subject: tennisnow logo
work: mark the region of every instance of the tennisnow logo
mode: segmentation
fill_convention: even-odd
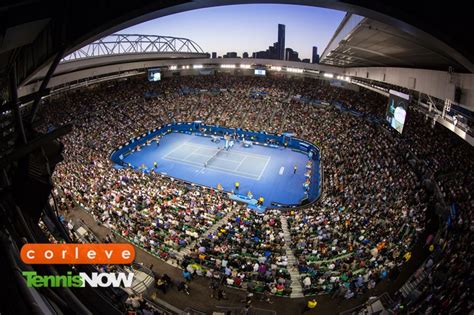
[[[23,262],[27,264],[131,264],[135,257],[135,248],[130,244],[51,244],[27,244],[23,245],[20,255]]]
[[[72,272],[67,272],[67,275],[39,275],[34,271],[28,271],[21,274],[26,278],[27,286],[28,287],[85,287],[86,283],[91,287],[131,287],[132,285],[134,274],[130,273],[127,274],[122,272],[118,273],[99,273],[95,272],[90,275],[82,272],[77,275],[73,275]]]

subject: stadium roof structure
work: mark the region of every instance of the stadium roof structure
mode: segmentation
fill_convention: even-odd
[[[66,62],[86,58],[93,58],[103,56],[130,54],[148,54],[165,53],[180,54],[189,54],[189,56],[196,54],[202,58],[205,54],[201,47],[195,42],[189,39],[168,36],[133,34],[113,34],[93,42],[79,49],[64,57],[60,62]]]
[[[80,1],[56,1],[38,0],[24,1],[6,0],[0,6],[1,28],[0,37],[0,76],[7,74],[14,68],[16,85],[21,85],[38,70],[51,64],[57,64],[62,57],[92,42],[129,26],[155,18],[179,12],[200,8],[223,5],[251,3],[285,3],[318,6],[346,11],[379,21],[417,37],[438,47],[438,51],[444,55],[448,55],[470,72],[474,72],[474,47],[465,36],[472,29],[471,16],[471,4],[467,2],[459,2],[454,5],[450,2],[402,1],[390,1],[366,0],[362,1],[346,0],[335,1],[317,0],[261,0],[257,1],[239,0],[226,1],[222,0],[173,0],[155,1],[151,0],[131,1],[84,0]],[[439,67],[439,61],[432,64],[422,63],[424,67]],[[371,56],[377,62],[379,57]]]
[[[454,56],[443,51],[437,43],[432,41],[426,36],[420,37],[401,28],[394,27],[372,19],[349,13],[344,18],[323,53],[320,62],[325,64],[344,67],[397,67],[422,68],[447,71],[451,68],[455,72],[465,72],[469,70]]]
[[[51,79],[59,75],[87,69],[95,69],[109,65],[122,65],[132,61],[135,62],[141,62],[141,66],[145,67],[150,61],[186,59],[209,58],[209,54],[204,52],[198,44],[190,39],[167,36],[135,34],[113,34],[101,39],[95,41],[75,51],[61,59],[59,65],[57,66]],[[42,81],[49,69],[46,67],[36,72],[26,83],[31,84],[38,81]],[[19,96],[21,96],[23,88],[26,84],[19,88]],[[118,68],[125,71],[126,66]]]

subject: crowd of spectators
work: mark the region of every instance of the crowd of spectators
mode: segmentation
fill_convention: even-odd
[[[45,115],[55,116],[56,121],[72,121],[86,111],[89,103],[88,99],[101,105],[89,105],[99,111],[75,121],[75,127],[72,133],[62,139],[65,145],[65,162],[59,165],[54,175],[54,179],[60,191],[61,209],[68,209],[77,204],[89,210],[96,220],[110,227],[116,232],[163,259],[167,259],[173,256],[173,250],[178,250],[197,238],[231,209],[240,206],[225,198],[221,193],[213,191],[209,192],[198,189],[192,189],[180,183],[171,181],[154,173],[147,175],[127,169],[115,169],[108,158],[109,152],[135,134],[154,127],[156,122],[154,114],[144,115],[143,110],[148,108],[136,100],[133,93],[124,93],[122,98],[109,102],[99,100],[100,92],[89,91],[89,93],[75,94],[66,99],[57,100],[71,105],[71,112],[67,106],[61,112],[53,111],[53,104],[46,107]],[[109,92],[118,95],[124,90],[113,87]],[[166,111],[158,106],[155,112],[162,114]],[[156,104],[144,102],[150,106],[150,114]],[[77,104],[82,109],[77,109],[73,104]]]
[[[419,233],[423,230],[426,210],[426,197],[418,179],[403,156],[399,155],[392,139],[372,125],[365,123],[360,123],[360,119],[349,114],[336,111],[326,110],[307,116],[301,113],[301,119],[306,116],[309,124],[318,125],[321,131],[316,134],[308,134],[307,138],[323,146],[324,195],[318,204],[303,211],[294,211],[287,217],[291,227],[293,247],[298,260],[298,267],[303,276],[303,284],[306,293],[335,292],[349,298],[364,292],[386,277],[391,270],[398,267],[403,263],[405,254],[409,253]],[[337,121],[337,124],[325,124],[324,121]]]
[[[259,214],[249,209],[241,209],[232,215],[226,223],[222,225],[213,233],[207,234],[195,245],[190,254],[185,256],[182,265],[192,274],[196,273],[211,278],[217,276],[229,286],[243,288],[253,292],[261,292],[268,291],[274,294],[287,295],[291,294],[291,280],[287,268],[288,263],[284,247],[284,238],[278,211],[270,210],[263,214]],[[225,275],[223,279],[218,275]]]
[[[413,274],[415,278],[421,277],[421,282],[405,298],[401,294],[396,297],[396,303],[391,310],[401,314],[409,313],[414,314],[469,314],[473,310],[472,299],[472,284],[473,279],[472,270],[473,253],[471,249],[473,244],[473,227],[469,213],[464,212],[442,232],[440,239],[430,245],[431,254],[421,267]]]
[[[43,130],[53,128],[61,123],[74,122],[73,132],[62,138],[65,148],[65,161],[56,168],[53,178],[61,193],[61,206],[63,210],[79,205],[89,210],[99,222],[106,224],[116,232],[164,259],[195,241],[190,255],[185,256],[182,266],[197,274],[223,278],[228,285],[241,286],[256,282],[259,289],[269,290],[274,293],[288,292],[291,284],[287,271],[279,218],[288,219],[291,235],[291,246],[296,257],[302,284],[307,294],[326,292],[341,297],[352,298],[371,289],[394,269],[410,259],[412,248],[425,225],[429,196],[408,160],[407,151],[411,152],[433,172],[446,202],[457,209],[457,219],[463,218],[463,226],[470,226],[473,184],[473,148],[442,127],[434,127],[420,114],[410,109],[404,134],[400,137],[368,120],[341,111],[332,106],[310,105],[294,95],[331,103],[338,101],[351,110],[383,118],[387,99],[371,91],[360,91],[330,86],[327,81],[308,79],[261,78],[219,75],[215,76],[168,78],[158,83],[150,83],[141,77],[88,88],[51,99],[42,109]],[[220,192],[192,187],[152,173],[148,175],[126,169],[116,169],[109,160],[109,153],[129,139],[169,122],[202,120],[210,124],[261,130],[278,133],[287,131],[320,146],[322,151],[323,197],[313,206],[285,213],[273,212],[260,216],[229,200]],[[460,247],[454,244],[445,251],[447,257],[464,260],[470,255],[458,256]],[[206,231],[217,224],[217,233],[207,235]],[[230,213],[230,219],[222,225],[219,220]],[[144,97],[148,91],[156,92],[157,97]]]

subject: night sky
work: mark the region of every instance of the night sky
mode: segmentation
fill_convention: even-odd
[[[259,5],[234,5],[194,10],[163,17],[140,24],[123,30],[118,33],[148,34],[163,35],[188,38],[199,44],[205,52],[217,52],[219,56],[231,51],[236,51],[240,57],[244,51],[250,54],[256,51],[265,50],[277,40],[277,27],[278,23],[286,25],[286,48],[290,47],[299,52],[299,58],[311,58],[312,46],[318,46],[318,52],[320,56],[346,12],[313,7],[296,5],[281,5],[261,4]]]

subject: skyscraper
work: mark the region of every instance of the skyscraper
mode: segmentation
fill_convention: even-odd
[[[274,45],[268,47],[267,51],[260,51],[252,53],[252,58],[265,59],[269,59],[284,60],[286,59],[285,40],[285,25],[281,24],[278,24],[278,41],[272,44]],[[293,59],[297,59],[297,52],[293,52],[296,53],[296,58],[292,53]]]
[[[298,56],[298,52],[297,52],[290,48],[286,48],[285,59],[285,60],[292,61],[300,61],[299,57]]]
[[[315,64],[315,63],[319,63],[319,56],[317,52],[317,46],[313,46],[312,53],[312,63]]]
[[[281,24],[278,24],[278,36],[277,55],[278,59],[283,60],[285,59],[285,25]]]

